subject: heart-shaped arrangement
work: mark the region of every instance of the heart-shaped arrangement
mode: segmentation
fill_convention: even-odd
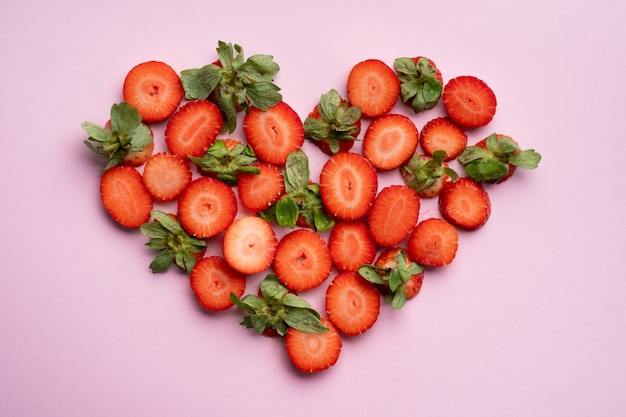
[[[468,146],[468,131],[490,124],[497,107],[496,95],[485,82],[473,76],[459,76],[444,82],[440,70],[427,57],[397,58],[392,66],[373,58],[358,63],[349,71],[344,98],[336,89],[329,89],[303,121],[285,101],[273,81],[280,68],[269,55],[254,55],[245,60],[241,46],[219,42],[216,61],[203,67],[176,72],[162,61],[143,62],[130,70],[123,83],[123,101],[112,106],[109,121],[102,126],[87,121],[81,125],[88,135],[85,144],[105,160],[100,187],[103,206],[113,220],[123,227],[140,230],[148,238],[147,248],[157,253],[149,268],[155,273],[165,272],[173,263],[188,276],[200,305],[215,312],[237,307],[242,313],[241,324],[265,336],[283,338],[290,361],[303,372],[321,372],[338,362],[343,337],[356,336],[370,329],[377,321],[382,304],[398,310],[420,292],[425,270],[451,264],[458,248],[458,230],[476,230],[487,222],[492,210],[486,184],[503,184],[518,168],[535,169],[542,157],[533,150],[522,150],[514,139],[496,132]],[[419,131],[411,117],[392,110],[400,100],[415,115],[442,104],[447,116],[431,118]],[[302,294],[327,282],[324,317],[310,305]],[[318,177],[311,176],[308,157],[302,146],[308,140],[325,160]],[[436,198],[440,216],[419,219],[420,201]],[[379,173],[399,170],[401,183],[379,187]],[[164,123],[164,151],[155,152],[153,124]],[[264,274],[257,291],[245,294],[249,275]],[[221,253],[206,255],[208,241],[220,239]],[[240,137],[231,137],[237,130],[241,113],[243,124]],[[176,206],[176,212],[156,208]],[[352,145],[361,140],[359,152]]]

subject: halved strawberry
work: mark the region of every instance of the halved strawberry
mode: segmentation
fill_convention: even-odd
[[[242,205],[246,208],[256,213],[268,208],[278,200],[285,193],[284,180],[283,174],[277,166],[263,162],[258,162],[253,165],[261,171],[257,174],[245,173],[240,173],[237,186],[239,199]]]
[[[384,188],[379,192],[374,201],[371,208],[368,219],[369,226],[372,237],[377,244],[384,247],[394,246],[402,241],[409,236],[409,234],[417,222],[420,208],[420,201],[417,192],[408,186],[400,185],[391,185]]]
[[[368,117],[378,117],[390,112],[400,96],[400,82],[394,70],[381,60],[377,59],[368,59],[356,64],[351,70],[348,77],[347,86],[347,92],[350,103],[361,108],[362,114]]]
[[[190,273],[190,285],[196,296],[198,302],[204,307],[213,311],[222,311],[232,307],[234,303],[231,299],[231,292],[239,297],[243,295],[246,287],[247,278],[244,274],[235,270],[227,263],[225,259],[219,256],[209,256],[199,260],[192,269]]]
[[[253,274],[261,272],[268,268],[273,262],[277,244],[277,237],[272,227],[267,221],[255,216],[245,216],[237,219],[226,229],[222,243],[222,248],[224,257],[231,267],[245,274]]]
[[[450,264],[455,257],[458,246],[458,234],[456,228],[450,223],[445,220],[438,218],[429,218],[418,223],[409,236],[408,245],[408,250],[411,257],[420,264],[426,266],[438,267]]]
[[[165,131],[165,140],[168,150],[186,160],[189,156],[198,157],[203,156],[216,139],[222,128],[223,124],[222,116],[217,105],[205,100],[188,102],[178,109],[168,121]]]
[[[420,292],[424,276],[424,271],[422,266],[412,260],[405,248],[401,247],[389,247],[383,250],[373,265],[370,264],[361,266],[358,270],[359,274],[368,281],[375,285],[378,290],[384,297],[386,301],[391,302],[394,309],[398,309],[403,307],[406,301],[415,297]]]
[[[329,235],[328,245],[329,251],[334,264],[340,271],[356,271],[361,265],[371,263],[374,259],[376,255],[376,244],[372,238],[368,227],[366,223],[360,220],[346,221],[337,222]]]
[[[491,213],[491,205],[489,196],[483,185],[469,178],[465,177],[460,179],[455,182],[449,182],[445,184],[439,196],[438,207],[443,218],[457,227],[467,230],[474,230],[484,225]]]
[[[442,150],[446,152],[446,156],[445,161],[449,161],[458,157],[467,146],[468,137],[465,131],[448,117],[440,117],[429,120],[423,127],[420,134],[420,145],[426,154],[431,155],[438,150]]]
[[[496,97],[493,91],[485,82],[478,78],[473,76],[459,76],[448,81],[444,88],[443,95],[443,99],[444,107],[451,119],[463,127],[474,128],[487,125],[493,118],[495,114],[497,102]]]
[[[331,215],[344,220],[353,220],[362,218],[367,214],[378,190],[378,179],[376,170],[368,160],[359,154],[350,152],[341,152],[331,157],[324,165],[320,174],[320,193],[324,205]]]
[[[141,174],[133,167],[122,165],[117,165],[105,171],[101,178],[100,187],[101,199],[105,209],[112,219],[121,225],[127,228],[137,228],[149,220],[151,211],[153,207],[153,199],[143,181]]]
[[[380,310],[380,294],[374,285],[355,272],[342,272],[335,277],[327,288],[325,302],[328,319],[332,322],[336,329],[345,334],[351,336],[362,334],[373,326],[378,318]]]
[[[332,260],[326,243],[320,235],[309,229],[296,229],[283,236],[277,246],[273,266],[278,277],[288,288],[298,291],[308,290],[316,287],[326,280],[332,270]]]
[[[179,197],[183,190],[192,181],[192,173],[188,163],[178,156],[165,152],[160,152],[149,158],[143,170],[143,178],[147,188],[155,199],[161,201],[171,201]]]
[[[183,87],[179,76],[168,64],[157,61],[149,61],[137,65],[131,69],[125,78],[123,86],[123,96],[125,101],[139,110],[144,122],[149,123],[163,121],[175,112],[182,100],[184,93]]]
[[[266,162],[277,165],[284,165],[289,154],[300,149],[304,141],[304,131],[302,122],[297,113],[286,102],[282,101],[266,110],[261,110],[252,106],[244,118],[243,128],[248,144],[252,147],[258,158]]]
[[[231,188],[221,181],[206,177],[202,177],[192,181],[183,191],[178,201],[178,215],[182,226],[193,236],[199,238],[208,238],[223,232],[235,219],[238,208],[236,196]]]
[[[294,366],[301,371],[311,373],[325,370],[336,364],[341,352],[342,342],[340,334],[328,320],[321,318],[321,322],[328,328],[328,331],[320,334],[314,334],[298,330],[292,327],[290,327],[285,337],[285,343],[287,355]]]
[[[419,139],[418,131],[413,121],[406,116],[399,114],[387,114],[372,121],[365,133],[363,141],[363,154],[371,163],[376,168],[382,170],[390,170],[398,168],[412,156],[417,147]]]
[[[316,144],[321,151],[328,155],[332,155],[341,151],[349,151],[353,146],[361,130],[361,110],[358,106],[354,106],[342,98],[338,92],[334,89],[321,96],[320,102],[308,116],[303,123],[305,138]]]

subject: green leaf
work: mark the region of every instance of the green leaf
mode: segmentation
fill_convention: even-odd
[[[289,326],[301,331],[314,334],[319,334],[327,332],[329,330],[314,313],[306,309],[300,309],[288,308],[284,310],[282,318]]]
[[[313,220],[314,226],[317,231],[322,232],[326,231],[332,228],[336,224],[323,208],[316,208],[313,212]]]
[[[367,265],[365,265],[358,268],[358,273],[364,278],[368,281],[374,284],[385,284],[385,282],[382,278],[382,276],[376,271],[380,269],[378,267]]]
[[[492,154],[487,150],[481,147],[477,146],[467,146],[464,150],[458,157],[457,159],[460,163],[465,165],[473,161],[480,159],[487,158],[491,158]]]
[[[288,195],[286,195],[277,202],[275,206],[275,216],[278,223],[281,227],[285,227],[294,228],[298,219],[300,210],[294,198]]]
[[[277,303],[281,301],[288,293],[288,289],[280,282],[275,274],[269,274],[260,282],[260,289],[263,297],[266,301],[271,302]]]
[[[183,230],[181,226],[166,213],[162,211],[156,210],[151,210],[151,214],[154,219],[167,230],[173,234],[177,234],[183,232]]]
[[[465,166],[465,171],[469,177],[478,182],[483,182],[495,180],[504,177],[509,171],[509,165],[494,159],[483,159],[481,160],[476,160]]]
[[[282,101],[282,96],[279,92],[280,88],[271,82],[259,81],[246,85],[245,90],[246,97],[249,101],[251,105],[261,110],[266,110],[276,105]]]
[[[406,301],[406,291],[404,287],[402,287],[395,291],[392,301],[392,308],[395,309],[399,309],[403,307]]]
[[[140,231],[149,238],[154,239],[164,239],[167,237],[168,231],[160,224],[156,222],[148,222],[140,225]]]
[[[111,130],[113,134],[130,132],[141,124],[142,120],[137,108],[131,106],[126,102],[121,102],[112,106],[110,114],[111,126]]]
[[[150,129],[147,125],[141,124],[128,133],[131,139],[130,144],[130,151],[140,151],[146,148],[153,141],[153,137]]]
[[[201,68],[193,69],[189,69],[181,71],[181,80],[185,94],[185,97],[189,100],[204,100],[208,98],[220,82],[223,76],[223,69],[218,66],[210,64]]]
[[[235,103],[234,98],[232,94],[224,93],[221,92],[217,94],[217,104],[221,111],[223,116],[223,122],[224,122],[221,133],[231,133],[235,131],[237,124],[237,109]]]
[[[530,148],[529,150],[524,150],[514,154],[509,158],[509,163],[518,167],[525,169],[535,169],[538,165],[541,160],[541,155]]]
[[[259,297],[253,294],[249,294],[240,299],[237,295],[231,292],[230,295],[230,300],[236,305],[240,308],[253,313],[258,309],[262,309],[265,305],[265,301]]]
[[[241,75],[245,76],[248,80],[256,82],[263,81],[272,81],[273,77],[278,73],[280,69],[279,65],[274,62],[272,55],[266,55],[260,54],[251,56],[239,69]]]
[[[174,259],[174,253],[170,250],[164,250],[157,255],[154,259],[149,266],[153,273],[159,273],[167,271]]]
[[[298,308],[309,309],[314,311],[312,306],[308,302],[302,298],[292,293],[288,293],[283,296],[281,300],[283,305],[294,308]],[[317,315],[319,313],[315,312],[313,313]]]
[[[304,151],[297,151],[289,154],[286,161],[284,174],[285,188],[286,193],[290,193],[299,192],[303,190],[308,186],[310,177],[309,162],[307,155]]]
[[[102,127],[90,122],[84,122],[81,126],[86,132],[89,136],[89,138],[95,141],[102,142],[107,142],[111,136],[110,132]]]

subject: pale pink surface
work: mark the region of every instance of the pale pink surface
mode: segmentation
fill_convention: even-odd
[[[0,416],[198,416],[202,415],[397,416],[626,416],[626,306],[626,283],[620,259],[624,237],[622,159],[626,146],[620,132],[623,117],[625,32],[619,18],[625,11],[617,2],[526,1],[512,4],[498,1],[360,2],[321,1],[302,3],[279,1],[212,5],[205,1],[79,1],[46,2],[5,0],[0,17],[0,130],[4,136],[0,160],[2,265],[0,271]],[[396,57],[424,55],[435,61],[446,79],[465,74],[480,76],[495,90],[499,102],[496,117],[488,127],[470,132],[471,143],[495,131],[511,135],[525,147],[537,149],[544,157],[537,171],[521,171],[505,184],[490,188],[494,213],[484,228],[460,235],[460,249],[452,265],[427,273],[421,294],[399,311],[383,308],[378,323],[364,335],[346,340],[337,366],[317,376],[302,375],[291,367],[280,340],[262,338],[238,325],[241,316],[235,309],[218,315],[205,312],[196,303],[184,275],[174,271],[154,276],[147,267],[153,255],[144,248],[145,236],[117,229],[101,208],[98,191],[99,166],[83,144],[82,121],[105,122],[111,105],[121,100],[121,83],[129,68],[151,58],[167,62],[178,71],[212,62],[218,40],[242,44],[245,54],[272,54],[282,68],[276,80],[286,101],[304,118],[322,94],[333,88],[345,93],[345,80],[352,65],[366,58],[380,58],[391,65]],[[310,302],[322,310],[324,287],[306,294]],[[443,111],[439,108],[413,118],[418,128]],[[323,162],[322,156],[307,144],[314,174]],[[434,203],[423,203],[422,218],[438,215]],[[391,173],[381,177],[381,184],[398,181]],[[157,140],[162,139],[162,126],[156,128]],[[251,277],[251,292],[260,278]],[[410,114],[399,104],[394,111]]]

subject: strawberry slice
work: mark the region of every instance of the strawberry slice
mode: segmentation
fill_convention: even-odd
[[[132,106],[137,108],[144,122],[149,123],[163,121],[174,113],[182,101],[184,90],[179,76],[168,64],[157,61],[149,61],[137,65],[131,69],[124,80],[123,93],[124,100]]]
[[[151,211],[153,207],[153,199],[145,185],[141,175],[135,168],[123,165],[117,165],[105,171],[101,178],[100,188],[101,198],[104,208],[113,220],[124,227],[129,228],[139,228],[141,225],[149,220]]]
[[[309,229],[297,229],[284,235],[277,245],[273,266],[280,281],[290,289],[297,291],[309,290],[318,286],[329,276],[332,268],[332,259],[325,241],[315,232]]]
[[[353,220],[362,218],[367,214],[378,190],[378,179],[376,170],[368,160],[359,154],[350,152],[341,152],[331,157],[323,166],[320,175],[320,193],[324,205],[331,215],[344,220]]]
[[[361,265],[371,263],[374,259],[376,255],[376,245],[372,238],[366,223],[359,220],[341,221],[335,225],[330,234],[328,242],[328,246],[334,265],[341,271],[346,271],[355,272]]]
[[[266,110],[261,110],[252,106],[244,118],[243,130],[249,144],[253,149],[259,159],[275,165],[284,165],[289,154],[299,150],[304,142],[304,130],[302,122],[297,113],[286,103],[282,101]]]
[[[213,311],[222,311],[231,307],[235,304],[231,299],[230,293],[233,293],[239,297],[243,295],[246,287],[246,276],[232,268],[230,266],[225,259],[219,256],[209,256],[199,260],[192,269],[190,273],[190,284],[192,289],[196,296],[198,302],[204,307]]]
[[[218,180],[206,177],[202,177],[192,181],[183,191],[178,200],[178,215],[181,224],[190,235],[199,238],[207,238],[223,232],[234,220],[238,210],[237,199],[231,187]]]
[[[306,332],[290,327],[285,337],[285,343],[287,355],[294,366],[301,371],[309,373],[318,372],[326,370],[337,363],[341,352],[342,343],[340,334],[328,320],[322,318],[321,321],[328,329],[328,331],[320,334],[314,334]]]
[[[465,230],[474,230],[484,225],[491,213],[491,205],[489,196],[483,185],[467,177],[463,178],[459,178],[456,182],[447,182],[439,195],[438,206],[441,214],[443,218],[455,226]]]
[[[435,151],[442,150],[446,152],[445,161],[449,161],[458,157],[466,147],[468,142],[468,137],[465,131],[448,117],[440,117],[429,120],[423,127],[420,134],[420,144],[425,153],[432,156]]]
[[[188,163],[178,156],[165,152],[155,154],[147,160],[143,172],[143,179],[151,195],[158,201],[172,201],[179,197],[183,190],[192,181],[192,173]]]
[[[337,330],[349,336],[362,334],[374,325],[378,318],[380,310],[380,294],[374,285],[355,272],[342,272],[335,277],[327,288],[325,302],[328,318],[333,324]]]
[[[279,168],[271,164],[262,162],[258,162],[253,165],[261,171],[258,174],[240,173],[238,178],[238,195],[242,206],[256,213],[268,208],[278,200],[285,193],[284,178]]]
[[[222,248],[224,257],[231,267],[240,272],[247,274],[253,274],[261,272],[269,267],[272,263],[275,254],[277,243],[277,237],[272,227],[267,221],[255,216],[247,216],[236,219],[226,230],[222,243]]]
[[[214,104],[205,100],[188,102],[175,112],[169,120],[165,130],[165,142],[170,153],[177,155],[186,160],[190,156],[199,158],[204,155],[209,148],[215,141],[223,126],[223,120],[219,108]]]
[[[366,131],[363,141],[363,154],[371,163],[375,168],[386,171],[398,168],[412,156],[417,147],[419,139],[418,131],[414,123],[406,116],[399,114],[387,114],[372,121]]]
[[[409,237],[408,244],[409,255],[418,263],[425,266],[438,267],[450,264],[455,257],[458,246],[458,234],[456,228],[448,222],[439,218],[429,218],[418,223]]]
[[[442,97],[445,109],[451,119],[463,127],[474,128],[487,125],[493,118],[495,114],[497,102],[496,97],[492,89],[482,80],[473,76],[459,76],[448,81],[444,88]]]
[[[364,116],[371,117],[378,117],[390,112],[400,96],[400,82],[394,70],[381,60],[375,59],[368,59],[358,63],[351,69],[348,77],[347,86],[347,90],[349,101],[352,105],[360,107]]]
[[[417,222],[420,208],[420,201],[417,192],[408,186],[400,185],[391,185],[382,189],[376,197],[372,205],[369,215],[369,224],[370,232],[374,241],[379,245],[385,247],[394,246],[407,238]]]

